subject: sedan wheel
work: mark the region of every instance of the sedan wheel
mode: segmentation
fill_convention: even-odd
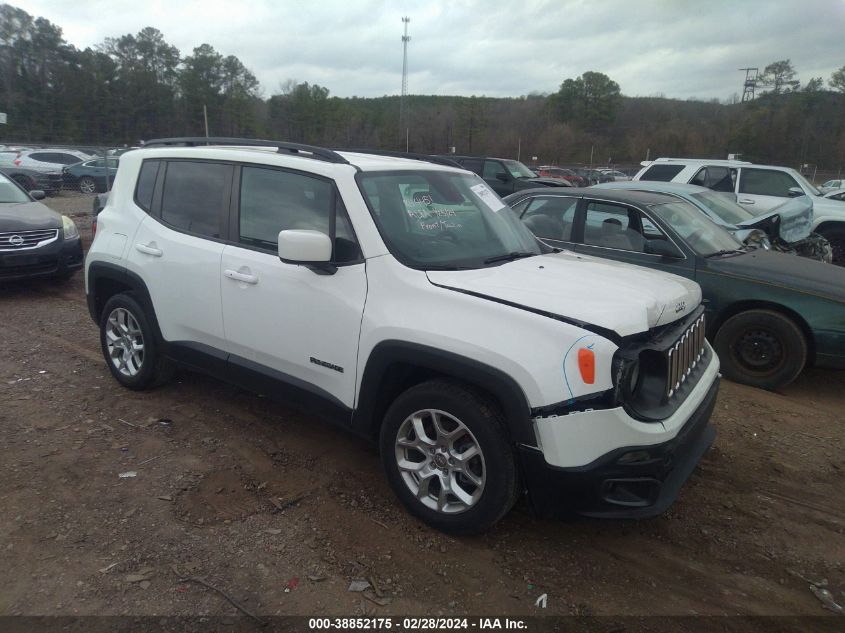
[[[90,177],[84,177],[79,180],[79,189],[81,193],[87,194],[91,194],[96,193],[97,189],[96,183],[94,179]]]

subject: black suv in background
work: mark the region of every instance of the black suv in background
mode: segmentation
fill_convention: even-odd
[[[516,160],[488,157],[444,155],[439,158],[445,158],[456,162],[464,168],[477,174],[498,194],[503,197],[521,190],[544,186],[553,187],[573,187],[566,180],[540,177],[534,172],[522,163]]]

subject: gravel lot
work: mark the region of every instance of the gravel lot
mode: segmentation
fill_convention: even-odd
[[[715,412],[716,442],[667,515],[641,522],[537,521],[523,502],[488,535],[453,539],[410,519],[387,488],[375,448],[321,421],[205,377],[187,373],[155,392],[137,393],[120,388],[107,372],[85,303],[81,273],[66,284],[28,283],[0,288],[0,581],[0,614],[236,615],[237,611],[217,593],[180,577],[201,577],[260,614],[475,614],[524,615],[541,613],[534,601],[544,592],[549,598],[543,614],[614,615],[831,615],[808,586],[825,580],[834,600],[845,605],[845,463],[843,459],[845,374],[810,370],[782,393],[768,393],[724,381]],[[90,197],[62,194],[46,203],[75,217],[85,238],[90,239]],[[373,587],[362,593],[347,591],[352,580],[365,579]]]

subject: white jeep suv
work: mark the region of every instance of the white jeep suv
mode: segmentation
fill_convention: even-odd
[[[124,154],[86,262],[86,290],[91,315],[100,328],[102,351],[112,375],[127,388],[144,389],[166,380],[175,364],[201,371],[286,402],[298,403],[379,444],[389,483],[410,512],[439,529],[460,534],[482,531],[502,517],[525,490],[539,514],[574,512],[595,516],[644,518],[665,510],[715,437],[709,422],[718,387],[718,360],[706,340],[699,286],[679,277],[549,249],[538,242],[480,177],[443,160],[348,152],[270,141],[189,138],[152,141],[143,149]]]
[[[755,215],[764,214],[791,197],[809,196],[813,203],[813,218],[811,230],[829,240],[833,254],[833,263],[845,266],[845,202],[828,198],[803,176],[792,168],[780,166],[756,164],[745,161],[732,160],[670,158],[659,158],[653,161],[642,161],[643,168],[634,176],[633,180],[687,183],[706,187],[716,191],[737,194],[736,202]]]

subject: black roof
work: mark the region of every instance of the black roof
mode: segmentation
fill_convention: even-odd
[[[573,197],[586,197],[617,202],[645,205],[659,204],[680,201],[676,196],[655,192],[620,189],[610,189],[594,187],[580,188],[552,188],[544,187],[521,190],[504,198],[507,200],[534,194],[547,196],[551,195]]]

